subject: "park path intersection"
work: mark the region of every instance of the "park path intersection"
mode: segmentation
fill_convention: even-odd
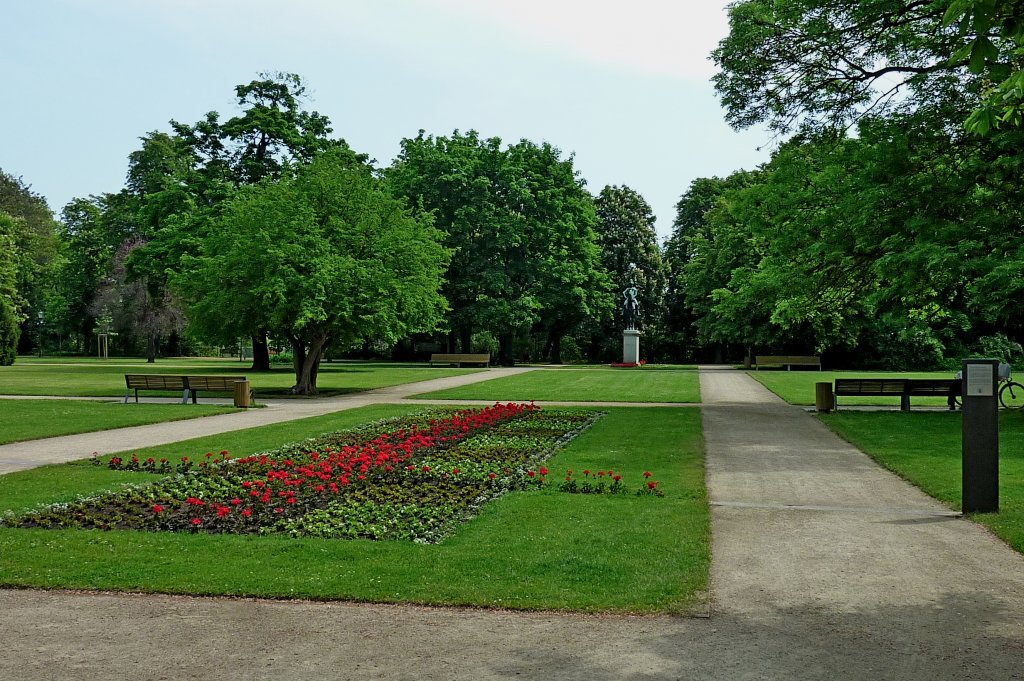
[[[713,540],[712,591],[704,618],[596,616],[334,603],[284,602],[163,596],[0,590],[0,679],[300,679],[818,679],[1024,679],[1024,560],[980,527],[960,517],[876,465],[801,409],[785,404],[744,373],[704,367],[700,374]]]

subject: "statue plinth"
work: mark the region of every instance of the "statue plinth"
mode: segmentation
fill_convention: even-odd
[[[627,329],[623,331],[623,364],[639,364],[640,360],[640,347],[639,342],[641,331],[634,329]]]

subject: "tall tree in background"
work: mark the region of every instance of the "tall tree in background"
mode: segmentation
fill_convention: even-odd
[[[572,158],[562,159],[559,150],[548,144],[539,145],[524,140],[503,150],[499,138],[481,139],[475,131],[463,134],[456,131],[449,137],[428,136],[421,131],[417,138],[403,140],[401,153],[386,175],[393,190],[434,215],[438,228],[446,233],[445,245],[454,252],[443,291],[449,302],[448,328],[467,353],[475,333],[487,330],[498,339],[499,363],[512,364],[515,339],[536,329],[545,335],[546,353],[559,362],[561,339],[586,318],[610,304],[594,243],[595,216],[592,203],[573,167]]]
[[[620,334],[623,326],[621,293],[632,283],[637,287],[644,328],[652,342],[658,343],[664,316],[664,296],[667,280],[667,270],[658,244],[653,211],[645,199],[629,186],[605,186],[595,200],[598,221],[597,228],[597,242],[601,250],[601,259],[604,269],[609,273],[616,296],[615,313],[611,324],[604,327],[600,335],[604,339],[605,355],[614,355],[615,350],[621,350]]]
[[[265,180],[276,180],[330,148],[348,149],[343,140],[330,139],[331,127],[326,116],[302,108],[307,97],[307,86],[297,74],[263,72],[258,79],[236,87],[235,94],[240,113],[221,123],[220,114],[211,112],[193,126],[171,121],[173,134],[154,132],[143,138],[143,148],[132,154],[128,189],[140,198],[147,245],[135,251],[128,262],[129,276],[145,276],[150,283],[152,303],[167,299],[165,288],[167,273],[176,271],[183,256],[196,255],[198,246],[236,189]],[[253,370],[270,370],[266,328],[238,328],[237,334],[250,334],[253,342]]]
[[[30,339],[34,338],[39,342],[41,338],[41,328],[37,328],[51,282],[51,273],[57,253],[55,234],[57,224],[44,198],[34,192],[23,181],[0,170],[0,210],[16,220],[9,236],[14,242],[14,254],[17,259],[15,288],[21,301],[19,316],[22,329],[20,336],[20,351],[28,351]]]
[[[20,318],[23,302],[17,290],[19,256],[16,243],[16,236],[22,228],[16,219],[4,212],[0,212],[0,366],[9,366],[15,362],[20,331]]]
[[[201,256],[185,259],[186,269],[177,278],[176,287],[188,293],[190,322],[201,327],[207,336],[231,340],[239,327],[261,325],[291,342],[296,380],[291,392],[304,395],[317,394],[317,375],[322,355],[330,343],[347,349],[372,339],[393,343],[412,332],[434,329],[445,307],[438,291],[448,255],[428,217],[411,215],[402,202],[389,196],[361,159],[345,149],[328,151],[290,176],[243,188],[230,202],[203,240]]]

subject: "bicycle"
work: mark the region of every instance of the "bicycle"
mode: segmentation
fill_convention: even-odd
[[[1011,379],[1011,365],[1003,363],[998,366],[998,381],[1000,385],[998,392],[998,399],[1001,406],[1005,409],[1009,409],[1014,410],[1024,408],[1024,385]],[[956,408],[962,407],[962,400],[960,395],[956,395],[954,398]]]

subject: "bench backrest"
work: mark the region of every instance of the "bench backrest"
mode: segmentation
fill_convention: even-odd
[[[908,395],[917,396],[926,396],[930,395],[941,396],[947,396],[956,379],[907,379],[905,390]]]
[[[860,379],[840,379],[836,378],[834,388],[834,395],[863,395],[872,396],[903,395],[905,388],[906,379],[891,379],[882,378]]]
[[[435,353],[431,355],[431,361],[447,362],[489,362],[490,358],[490,353],[478,354],[443,354]]]
[[[190,390],[227,391],[233,390],[236,382],[248,380],[243,376],[186,376],[187,386]]]
[[[127,389],[157,389],[181,391],[187,387],[184,376],[148,374],[125,374]]]
[[[779,365],[783,364],[802,365],[809,365],[820,366],[821,362],[820,357],[814,356],[757,356],[755,364],[760,365]]]

